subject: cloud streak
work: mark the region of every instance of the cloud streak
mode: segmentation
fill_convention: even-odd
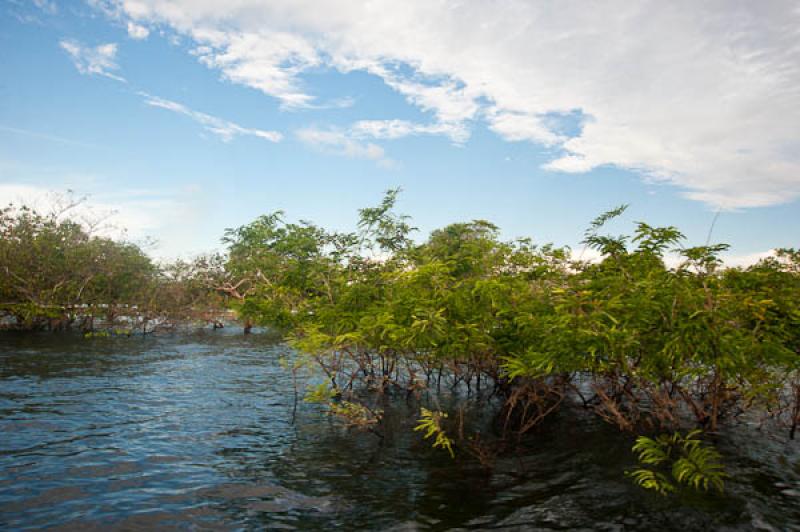
[[[466,142],[470,136],[466,127],[461,123],[448,123],[420,124],[405,120],[392,119],[390,120],[363,120],[355,122],[350,128],[352,135],[361,138],[368,138],[393,140],[409,136],[426,135],[439,135],[449,137],[456,145]]]
[[[82,74],[87,75],[97,75],[102,76],[122,82],[127,82],[124,78],[112,72],[120,68],[116,62],[117,43],[109,43],[103,44],[93,47],[84,45],[72,39],[66,39],[59,42],[60,47],[68,54],[77,70]]]
[[[363,159],[376,161],[381,167],[393,168],[397,163],[387,157],[383,148],[373,143],[364,141],[353,137],[352,133],[335,128],[321,129],[311,127],[298,130],[295,134],[300,141],[322,152],[354,159]]]
[[[145,104],[186,116],[198,123],[206,130],[216,135],[224,142],[229,142],[238,136],[254,136],[272,142],[280,142],[283,136],[280,132],[253,128],[248,128],[227,120],[191,109],[180,103],[155,96],[140,91],[139,95],[144,98]]]
[[[469,133],[463,124],[445,123],[422,124],[404,120],[393,119],[389,120],[359,120],[346,129],[333,127],[325,129],[314,127],[304,128],[297,131],[296,136],[300,141],[322,152],[352,158],[374,160],[383,168],[396,168],[400,163],[386,156],[384,149],[370,140],[395,140],[410,136],[429,135],[448,137],[457,146],[469,139]]]
[[[133,39],[138,40],[143,40],[148,37],[150,32],[149,29],[144,26],[139,25],[132,22],[128,22],[126,27],[128,35]]]

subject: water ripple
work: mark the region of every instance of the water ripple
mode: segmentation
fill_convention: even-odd
[[[629,437],[579,412],[567,412],[543,428],[518,455],[502,457],[491,475],[469,460],[454,461],[422,444],[410,428],[404,405],[389,406],[386,440],[343,430],[310,405],[300,404],[296,425],[292,425],[293,382],[277,361],[290,351],[266,335],[241,336],[220,331],[183,337],[86,339],[67,335],[3,335],[0,344],[0,529],[112,530],[351,529],[396,530],[655,530],[800,530],[800,448],[783,435],[734,429],[720,443],[733,477],[724,497],[701,496],[690,499],[665,499],[636,489],[622,473],[632,465]]]

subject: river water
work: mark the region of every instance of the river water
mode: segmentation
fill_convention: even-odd
[[[292,424],[293,378],[278,362],[291,352],[268,334],[246,336],[223,330],[179,336],[150,338],[84,338],[68,335],[0,334],[0,530],[51,528],[59,530],[326,530],[330,528],[384,530],[800,530],[800,446],[779,432],[742,427],[725,431],[719,444],[731,477],[723,496],[685,495],[666,498],[639,490],[623,473],[634,465],[630,437],[579,411],[565,410],[529,439],[524,451],[499,459],[491,474],[463,456],[452,461],[445,452],[430,449],[410,427],[408,416],[391,417],[392,407],[388,405],[386,436],[383,441],[370,434],[347,431],[312,406],[301,403]]]

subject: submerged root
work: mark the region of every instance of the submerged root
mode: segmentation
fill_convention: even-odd
[[[560,382],[550,383],[543,380],[533,379],[519,380],[511,390],[499,415],[503,418],[502,433],[505,437],[510,431],[520,437],[538,425],[549,415],[559,408],[565,397],[564,388]]]

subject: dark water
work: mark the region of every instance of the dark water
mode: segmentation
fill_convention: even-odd
[[[724,496],[661,497],[639,490],[622,474],[632,463],[630,438],[580,412],[564,412],[533,437],[522,454],[501,459],[490,475],[469,459],[450,460],[446,453],[431,450],[405,423],[390,422],[384,442],[371,435],[346,431],[309,406],[301,404],[295,425],[291,424],[293,378],[277,361],[288,350],[264,334],[249,337],[221,331],[180,337],[91,339],[49,335],[0,335],[0,530],[50,527],[67,530],[343,529],[404,530],[484,529],[525,530],[800,530],[800,447],[780,434],[745,428],[727,431],[720,444],[732,476]]]

